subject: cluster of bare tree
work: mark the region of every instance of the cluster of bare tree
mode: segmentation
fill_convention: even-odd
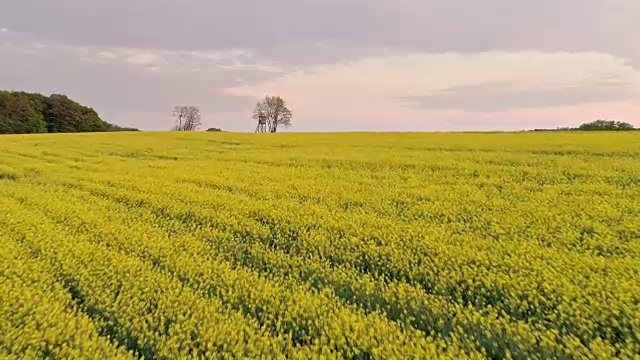
[[[190,106],[178,105],[174,107],[172,115],[176,120],[176,124],[174,128],[175,131],[192,131],[197,130],[198,127],[202,125],[201,116],[201,112],[199,108],[195,106]]]
[[[279,126],[290,127],[292,118],[292,112],[286,105],[285,101],[279,96],[267,96],[256,104],[253,115],[253,119],[257,120],[258,124],[255,131],[262,132],[276,133]],[[172,115],[175,119],[176,124],[173,129],[175,131],[196,131],[202,124],[202,115],[200,109],[196,106],[176,105],[173,110]],[[212,128],[206,131],[221,131],[217,128]]]
[[[279,126],[287,127],[291,125],[292,115],[291,110],[287,108],[285,101],[280,96],[266,96],[263,100],[257,103],[254,112],[253,118],[258,121],[256,132],[263,132],[276,133]]]

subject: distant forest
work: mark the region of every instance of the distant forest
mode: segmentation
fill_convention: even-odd
[[[532,131],[629,131],[640,130],[640,129],[636,128],[630,123],[611,120],[604,120],[600,119],[595,121],[583,124],[576,128],[567,127],[552,129],[536,129]]]
[[[94,109],[80,104],[64,95],[56,94],[48,96],[37,93],[6,91],[0,91],[0,134],[58,133],[95,132],[124,131],[137,131],[137,129],[125,128],[103,121]]]

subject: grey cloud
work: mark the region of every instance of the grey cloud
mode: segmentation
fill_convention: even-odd
[[[206,61],[197,57],[188,62],[188,57],[174,59],[160,56],[149,63],[130,63],[123,59],[102,61],[99,55],[104,49],[42,47],[34,44],[5,46],[0,46],[0,83],[4,89],[31,91],[46,93],[64,93],[81,102],[95,108],[108,121],[150,129],[166,129],[170,122],[169,115],[173,105],[184,103],[198,105],[206,114],[240,111],[250,111],[254,103],[254,98],[224,94],[224,88],[269,79],[279,76],[278,72],[262,70],[252,64],[238,64],[228,59]],[[134,119],[120,118],[118,114],[132,114],[156,111],[158,123],[138,122]],[[228,121],[218,125],[227,128],[234,125]]]
[[[121,0],[101,1],[67,0],[61,1],[21,0],[3,2],[0,6],[0,26],[30,33],[39,38],[67,44],[167,49],[208,50],[248,49],[258,54],[293,66],[352,59],[384,51],[409,52],[475,52],[492,50],[593,51],[609,52],[624,57],[637,64],[640,59],[640,45],[632,39],[640,30],[640,3],[632,0],[603,0],[523,1],[491,0],[472,2],[465,0],[285,0],[273,1],[251,0],[224,1],[196,0]]]
[[[624,81],[620,79],[603,77],[601,82],[570,85],[529,86],[524,88],[508,83],[489,83],[449,88],[435,94],[423,96],[407,96],[400,98],[408,107],[422,109],[455,109],[473,112],[495,112],[518,108],[544,108],[560,106],[569,106],[594,103],[640,100],[640,92],[636,85]]]
[[[154,0],[94,2],[89,6],[86,1],[76,0],[59,1],[54,3],[37,0],[23,0],[0,5],[0,24],[11,29],[31,33],[39,38],[78,45],[113,46],[124,46],[147,48],[197,50],[271,47],[310,41],[319,41],[351,37],[348,33],[367,33],[366,29],[361,29],[362,22],[353,27],[353,19],[370,9],[366,0],[335,3],[288,0],[273,2],[254,0],[244,0],[228,2],[197,0],[180,1],[168,0]]]
[[[150,129],[167,128],[152,122],[177,103],[193,103],[201,106],[205,112],[221,117],[234,112],[249,113],[255,99],[224,94],[226,88],[269,80],[297,69],[306,70],[310,65],[343,62],[370,56],[398,55],[414,52],[427,53],[537,50],[542,51],[590,51],[610,53],[626,59],[640,70],[640,45],[634,37],[640,32],[640,2],[633,0],[551,0],[529,1],[487,0],[471,2],[467,0],[237,0],[108,0],[0,0],[0,30],[0,58],[0,85],[4,88],[67,94],[94,107],[109,120]],[[547,106],[561,101],[565,104],[628,98],[630,90],[623,86],[601,84],[597,87],[522,90],[503,84],[489,84],[478,87],[451,89],[451,93],[425,98],[406,98],[408,105],[439,108],[495,109],[518,105]],[[117,118],[122,114],[152,114],[137,122],[132,118]],[[222,127],[237,127],[237,119],[220,119]],[[153,56],[145,57],[143,50],[151,52]],[[224,55],[235,50],[235,56]]]

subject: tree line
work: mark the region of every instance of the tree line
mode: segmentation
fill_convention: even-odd
[[[568,127],[564,127],[553,129],[536,129],[533,131],[629,131],[640,130],[640,129],[636,128],[630,123],[612,120],[606,120],[601,119],[583,124],[576,128]]]
[[[16,91],[0,91],[0,134],[57,133],[86,132],[139,131],[133,128],[122,127],[103,121],[94,109],[80,104],[65,95],[57,94],[46,96],[42,94]],[[279,96],[266,96],[262,100],[256,103],[252,116],[256,124],[255,132],[264,133],[275,133],[283,127],[288,128],[292,123],[293,114],[284,99]],[[172,115],[175,121],[174,131],[196,131],[202,124],[202,114],[199,107],[191,105],[176,105],[173,110]],[[632,124],[625,122],[600,119],[592,122],[585,123],[576,128],[537,129],[533,131],[625,131],[636,130]],[[219,128],[213,127],[205,130],[211,132],[223,131]]]
[[[588,131],[625,131],[636,130],[632,124],[625,122],[609,120],[603,120],[598,120],[580,125],[577,130]]]
[[[137,130],[130,128],[125,128],[103,121],[94,109],[80,104],[64,95],[54,94],[47,96],[37,93],[9,91],[0,91],[0,134],[58,133],[85,132],[128,131]]]

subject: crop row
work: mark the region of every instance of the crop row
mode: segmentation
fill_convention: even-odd
[[[640,182],[640,149],[637,138],[611,134],[612,142],[558,134],[556,138],[503,135],[345,135],[334,138],[308,135],[256,138],[240,135],[158,134],[82,136],[14,137],[0,144],[0,306],[0,358],[133,358],[158,359],[213,358],[417,358],[513,358],[517,359],[632,358],[640,356]]]

